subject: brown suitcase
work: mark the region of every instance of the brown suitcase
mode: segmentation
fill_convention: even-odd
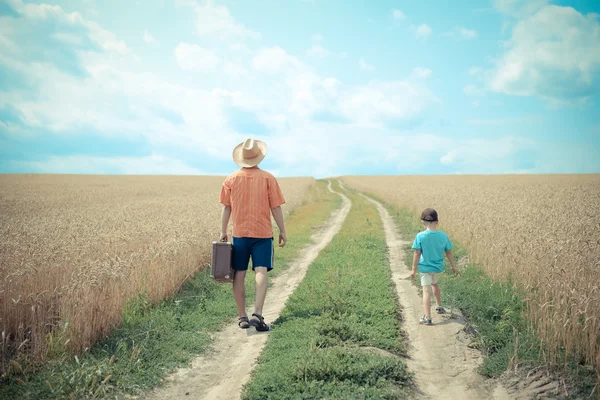
[[[232,266],[232,255],[233,247],[231,242],[212,242],[211,276],[218,282],[233,282],[234,272]]]

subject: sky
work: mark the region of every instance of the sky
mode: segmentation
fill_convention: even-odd
[[[453,174],[560,173],[600,173],[600,5],[599,1],[495,0],[432,1],[308,0],[143,0],[67,0],[39,2],[0,0],[0,173],[227,175],[237,169],[231,158],[233,148],[248,137],[265,141],[269,150],[261,167],[280,177],[303,176]]]

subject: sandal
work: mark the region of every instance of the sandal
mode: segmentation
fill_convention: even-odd
[[[248,317],[246,316],[239,318],[238,325],[241,329],[247,329],[250,327],[250,323]]]
[[[253,313],[249,324],[255,327],[257,331],[264,332],[269,331],[269,326],[264,322],[264,318],[260,315],[255,313]]]
[[[444,314],[446,313],[445,309],[441,306],[436,306],[436,312],[439,314]]]

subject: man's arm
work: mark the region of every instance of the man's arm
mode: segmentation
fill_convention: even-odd
[[[225,242],[229,241],[228,240],[228,235],[227,230],[231,214],[231,206],[224,206],[222,212],[222,225],[220,241]]]
[[[453,250],[447,250],[445,253],[450,263],[452,271],[455,273],[453,274],[459,275],[459,271],[455,268],[454,261],[454,257],[452,251]]]
[[[284,247],[287,241],[284,222],[283,213],[281,206],[277,206],[279,207],[273,208],[271,210],[272,214],[278,227],[280,231],[279,236],[279,245],[280,247]]]
[[[421,250],[415,250],[413,257],[413,261],[411,275],[411,279],[414,279],[416,275],[418,264],[419,261],[421,256]]]

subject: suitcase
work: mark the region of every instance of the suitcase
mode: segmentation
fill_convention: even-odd
[[[233,282],[234,272],[232,265],[232,256],[233,246],[231,242],[212,242],[211,274],[212,278],[219,282]]]

